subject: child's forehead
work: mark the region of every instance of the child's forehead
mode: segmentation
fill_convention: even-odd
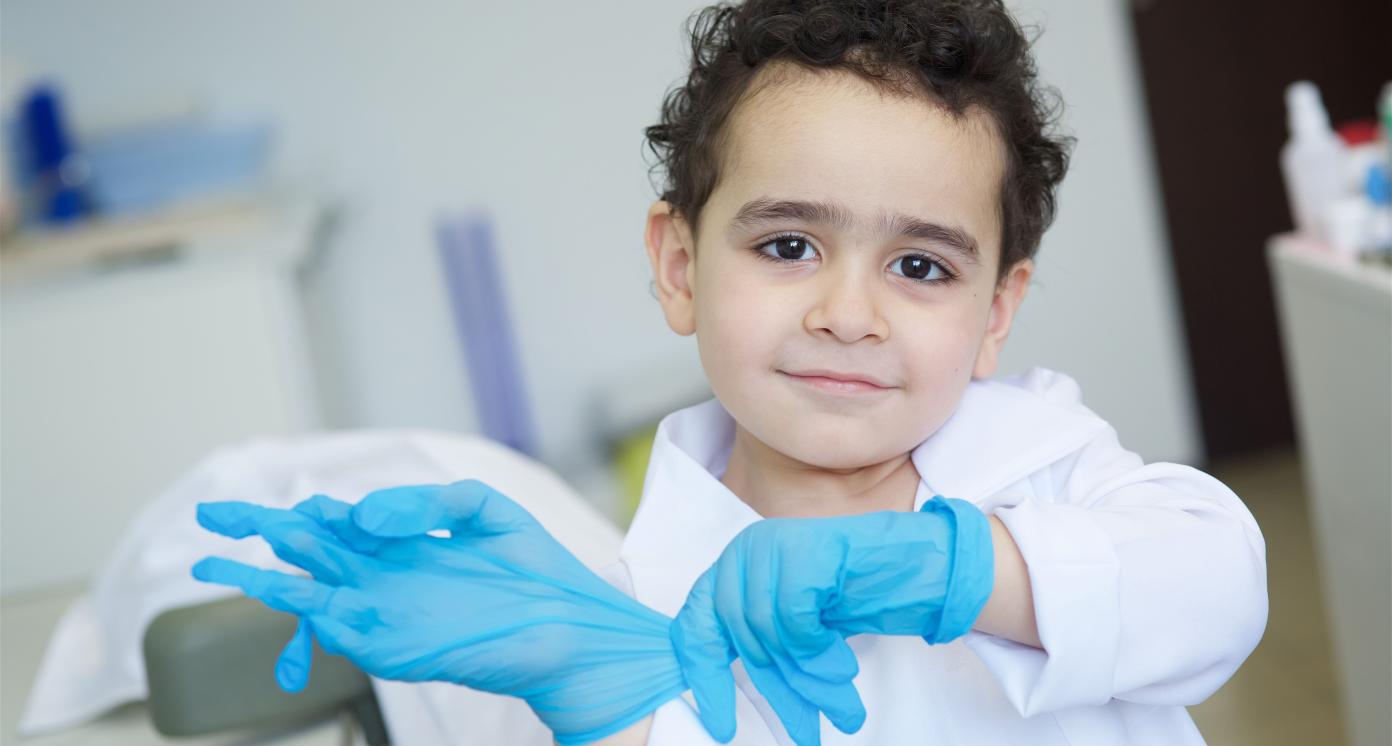
[[[971,107],[959,115],[951,112],[925,92],[903,84],[875,83],[845,69],[812,70],[792,63],[775,63],[762,68],[731,113],[722,142],[724,154],[737,161],[762,153],[797,151],[799,158],[817,157],[817,148],[867,146],[873,133],[900,133],[895,144],[908,149],[904,156],[939,154],[953,157],[975,170],[1004,163],[1004,142],[991,115],[979,107]]]
[[[1005,169],[1005,147],[989,115],[976,109],[957,117],[924,95],[891,92],[847,71],[791,71],[786,67],[756,79],[730,117],[722,145],[720,184],[712,201],[726,201],[730,210],[756,197],[811,198],[842,203],[869,220],[886,212],[926,215],[937,220],[968,225],[984,248],[999,241],[1000,187]]]

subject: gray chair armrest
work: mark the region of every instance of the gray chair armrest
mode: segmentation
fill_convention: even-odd
[[[147,628],[143,644],[149,691],[149,709],[155,729],[167,736],[189,736],[232,729],[289,726],[347,709],[358,719],[370,745],[379,746],[389,743],[368,677],[344,658],[326,654],[315,644],[310,682],[303,691],[292,694],[281,690],[274,680],[274,662],[296,628],[295,616],[274,611],[250,599],[239,597],[172,610],[159,615]]]

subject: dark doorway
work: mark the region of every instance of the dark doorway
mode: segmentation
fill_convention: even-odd
[[[1318,84],[1333,122],[1373,118],[1381,85],[1392,77],[1392,3],[1387,0],[1220,0],[1135,0],[1132,14],[1207,454],[1211,460],[1293,442],[1291,411],[1264,248],[1268,237],[1292,227],[1277,159],[1286,137],[1284,89],[1292,80],[1307,79]]]

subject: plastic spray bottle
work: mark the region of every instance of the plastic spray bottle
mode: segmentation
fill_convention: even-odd
[[[1345,148],[1332,128],[1317,87],[1309,81],[1297,81],[1286,88],[1286,98],[1290,138],[1282,149],[1280,161],[1295,226],[1300,233],[1321,240],[1325,238],[1321,220],[1327,208],[1344,193],[1345,177]]]

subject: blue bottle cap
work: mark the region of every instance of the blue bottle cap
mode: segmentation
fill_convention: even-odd
[[[1366,195],[1373,204],[1380,206],[1392,204],[1392,182],[1389,178],[1388,170],[1385,164],[1375,163],[1370,165],[1365,180],[1364,189]]]

